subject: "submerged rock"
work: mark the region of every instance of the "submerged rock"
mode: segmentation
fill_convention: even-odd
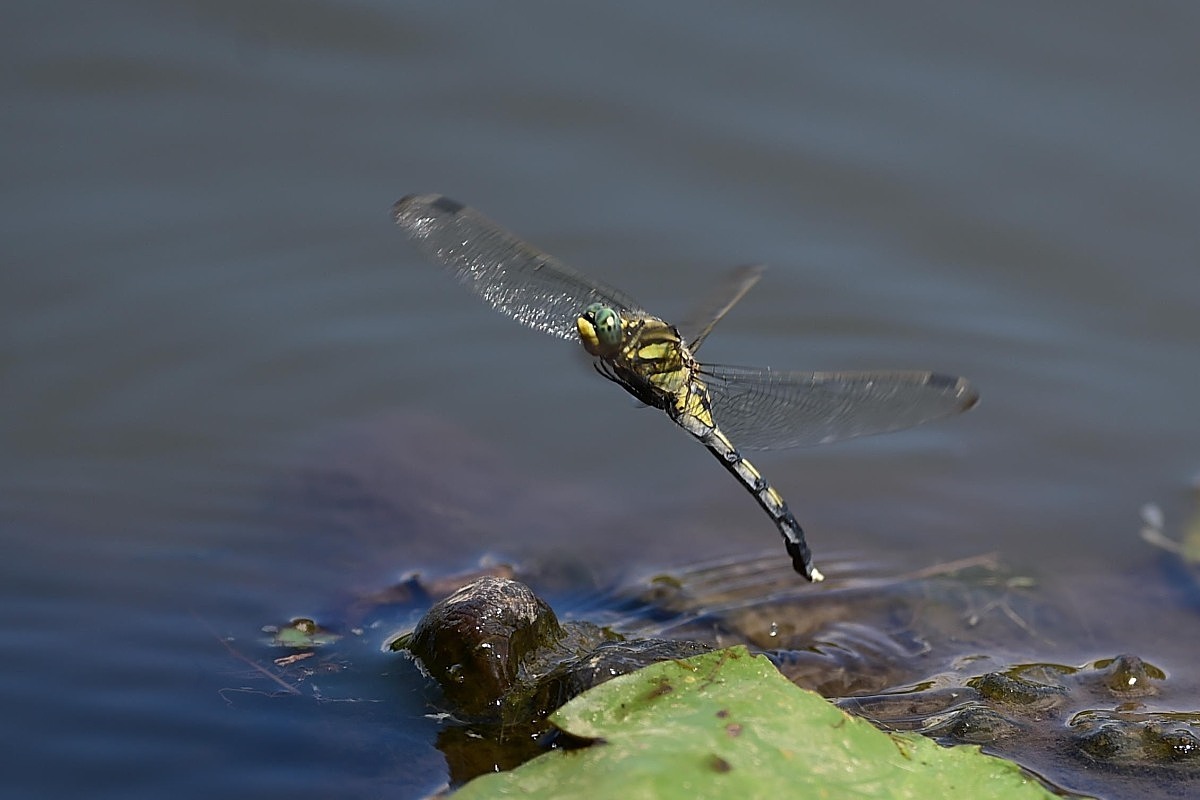
[[[587,622],[560,622],[550,607],[525,585],[509,578],[481,577],[434,605],[409,636],[398,640],[393,649],[406,649],[438,684],[453,713],[487,723],[533,726],[572,697],[602,682],[661,660],[689,657],[711,649],[706,645],[678,640],[648,639],[626,642],[620,634]]]
[[[554,648],[564,639],[565,632],[550,607],[521,582],[485,576],[458,590],[432,607],[419,623],[407,643],[407,648],[421,663],[426,673],[439,684],[448,702],[459,711],[469,715],[480,715],[496,708],[518,685],[518,679],[539,650]]]

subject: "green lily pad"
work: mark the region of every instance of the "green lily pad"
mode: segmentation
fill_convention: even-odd
[[[577,697],[550,717],[554,724],[571,735],[593,740],[589,747],[551,751],[511,771],[483,776],[465,785],[455,796],[464,799],[512,796],[529,798],[608,797],[698,798],[715,797],[1023,798],[1051,798],[1055,796],[1009,761],[983,755],[976,746],[945,748],[917,734],[888,734],[787,681],[766,658],[738,647],[679,661],[663,662],[612,680]]]

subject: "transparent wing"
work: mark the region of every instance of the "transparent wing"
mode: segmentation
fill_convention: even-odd
[[[709,390],[715,421],[738,448],[763,450],[816,445],[848,438],[903,429],[969,409],[978,402],[978,393],[966,379],[932,372],[779,372],[766,369],[705,365],[699,369]]]
[[[639,305],[625,294],[592,280],[539,249],[521,240],[475,210],[439,194],[408,195],[393,206],[393,218],[422,252],[451,271],[457,279],[499,311],[534,329],[565,339],[577,339],[576,319],[585,306],[598,301],[622,311],[639,311]]]
[[[756,264],[738,267],[700,303],[699,302],[678,327],[686,339],[690,340],[689,348],[694,355],[714,327],[761,278],[766,267]]]

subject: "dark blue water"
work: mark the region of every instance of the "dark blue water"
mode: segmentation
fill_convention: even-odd
[[[971,376],[984,395],[977,411],[936,427],[819,450],[773,454],[760,463],[806,523],[816,553],[886,557],[907,568],[990,550],[1061,588],[1081,635],[1070,647],[1080,660],[1132,649],[1197,688],[1195,616],[1158,577],[1156,554],[1136,540],[1138,507],[1153,499],[1175,520],[1187,510],[1186,482],[1200,467],[1200,226],[1198,10],[1191,3],[957,6],[914,3],[863,10],[766,2],[727,8],[627,3],[585,9],[534,4],[18,2],[3,13],[0,83],[5,110],[0,193],[0,509],[5,781],[12,796],[414,796],[446,780],[418,675],[378,653],[382,631],[364,630],[345,669],[282,696],[221,643],[268,660],[258,629],[298,614],[334,615],[349,595],[378,588],[405,571],[465,569],[485,554],[582,562],[601,580],[626,571],[773,547],[776,535],[741,491],[686,438],[589,372],[572,348],[503,321],[418,258],[388,221],[389,204],[410,191],[446,192],[672,318],[736,263],[766,262],[768,276],[705,344],[708,359],[792,368],[932,368]],[[337,507],[347,492],[394,499],[369,513]]]

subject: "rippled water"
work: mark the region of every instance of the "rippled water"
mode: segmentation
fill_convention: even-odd
[[[770,272],[705,345],[708,359],[795,368],[927,367],[971,376],[984,403],[961,419],[900,435],[766,458],[760,464],[798,512],[819,560],[865,552],[910,567],[991,550],[1057,588],[1078,624],[1080,661],[1130,649],[1196,687],[1195,611],[1136,537],[1138,507],[1155,499],[1176,519],[1187,510],[1186,482],[1198,469],[1200,191],[1197,11],[1191,3],[961,6],[915,4],[864,11],[778,3],[700,10],[690,4],[443,6],[316,2],[25,3],[5,12],[0,82],[6,106],[0,294],[0,512],[4,617],[7,784],[20,794],[373,796],[421,794],[445,779],[420,681],[378,654],[368,631],[351,673],[315,700],[228,691],[265,684],[219,640],[253,651],[258,628],[298,614],[331,614],[349,593],[380,586],[405,571],[467,568],[486,553],[587,565],[599,580],[630,570],[776,547],[772,526],[703,451],[590,372],[572,348],[496,317],[417,257],[387,220],[390,203],[410,191],[439,191],[461,199],[666,316],[678,316],[732,265],[761,260]],[[367,512],[336,503],[363,495],[394,498]]]

